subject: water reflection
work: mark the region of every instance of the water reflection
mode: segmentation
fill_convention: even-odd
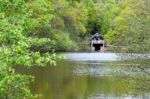
[[[141,73],[136,71],[132,72],[133,70],[129,68],[121,68],[118,66],[112,66],[114,67],[105,64],[105,65],[101,62],[79,62],[63,61],[58,63],[56,67],[52,66],[49,66],[45,68],[39,67],[35,67],[28,70],[24,68],[18,67],[17,66],[16,70],[23,73],[30,74],[35,76],[35,82],[31,84],[31,88],[33,93],[41,94],[41,98],[40,96],[39,99],[150,99],[149,89],[145,90],[141,89],[145,86],[149,86],[149,82],[145,84],[144,82],[148,81],[150,76],[146,76]],[[142,87],[138,87],[137,89],[137,86],[144,86]]]
[[[68,60],[79,61],[114,61],[119,60],[122,58],[118,55],[121,55],[118,53],[119,54],[113,53],[102,53],[97,52],[93,53],[70,53],[66,54]]]
[[[146,95],[140,96],[127,95],[121,96],[106,96],[102,94],[99,94],[95,96],[91,96],[86,99],[149,99],[149,96]]]

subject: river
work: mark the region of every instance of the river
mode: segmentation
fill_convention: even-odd
[[[136,68],[134,68],[131,66],[127,66],[123,64],[118,64],[110,63],[121,59],[118,55],[119,54],[109,53],[67,53],[66,56],[66,60],[60,61],[57,64],[57,66],[38,67],[34,67],[30,69],[26,69],[21,67],[17,67],[16,70],[23,73],[29,74],[35,76],[35,82],[31,84],[30,88],[34,94],[38,94],[41,96],[37,99],[150,99],[150,87],[149,89],[150,81],[150,76],[143,73]]]

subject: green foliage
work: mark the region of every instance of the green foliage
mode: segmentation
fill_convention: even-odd
[[[101,17],[101,9],[102,5],[100,4],[96,4],[91,0],[89,0],[89,3],[87,4],[88,8],[87,6],[88,12],[88,17],[87,32],[90,34],[96,34],[94,33],[99,32],[100,34],[101,30],[101,26],[102,20],[100,19]]]
[[[150,27],[150,0],[121,0],[119,3],[118,0],[60,0],[31,0],[33,1],[25,0],[0,0],[0,98],[9,98],[16,99],[25,98],[35,98],[30,91],[28,85],[33,77],[16,73],[13,67],[17,65],[22,66],[29,67],[37,65],[40,66],[46,66],[45,64],[47,63],[55,65],[56,56],[53,52],[54,50],[59,51],[76,51],[81,49],[77,46],[90,35],[96,33],[94,32],[99,32],[105,36],[106,42],[110,44],[124,47],[118,49],[124,52],[149,53],[150,41]],[[48,51],[52,54],[43,53]]]
[[[61,51],[74,51],[72,50],[76,51],[77,50],[77,46],[75,42],[72,40],[71,39],[69,35],[69,33],[62,32],[59,31],[53,32],[53,34],[51,34],[51,39],[52,37],[55,43],[54,48],[56,49],[54,50]]]
[[[115,44],[117,41],[117,37],[118,39],[120,35],[119,34],[124,31],[128,29],[128,20],[130,20],[129,17],[130,19],[130,15],[132,15],[132,9],[128,8],[130,7],[126,7],[123,9],[122,10],[119,14],[119,15],[114,18],[113,21],[111,28],[110,26],[108,32],[105,36],[107,38],[105,39],[109,41],[107,42],[111,42],[111,44]]]
[[[31,2],[23,0],[1,0],[0,3],[0,55],[0,98],[7,99],[27,99],[36,97],[30,92],[30,91],[28,86],[31,78],[33,79],[33,78],[27,75],[17,74],[13,68],[17,65],[21,65],[30,67],[36,65],[45,66],[46,63],[55,64],[55,55],[51,55],[47,53],[41,55],[38,51],[34,52],[29,49],[34,45],[39,46],[45,44],[50,41],[48,38],[39,38],[35,36],[33,36],[36,29],[37,28],[45,26],[49,23],[52,17],[51,10],[51,3],[47,1],[42,0],[32,1]]]
[[[113,20],[113,22],[106,35],[105,35],[107,42],[111,43],[112,44],[121,46],[123,47],[119,50],[121,51],[126,52],[132,52],[141,53],[150,52],[149,48],[150,46],[150,40],[149,25],[150,21],[149,17],[150,9],[149,11],[150,5],[149,7],[150,2],[146,0],[142,2],[139,0],[126,0],[126,2],[123,2],[120,6],[121,11],[120,12]]]
[[[86,7],[83,2],[74,1],[58,0],[51,0],[54,8],[53,12],[54,14],[54,16],[49,24],[51,24],[47,27],[43,29],[45,30],[41,31],[44,32],[45,35],[42,35],[44,37],[48,37],[52,39],[56,42],[54,47],[56,51],[70,51],[70,50],[74,51],[79,48],[77,48],[77,42],[81,35],[85,35],[87,30],[87,28],[86,28],[88,16],[87,17],[88,12],[86,8]],[[37,34],[41,36],[41,34],[42,33]]]
[[[118,3],[115,2],[115,0],[108,0],[105,2],[107,3],[103,5],[102,20],[102,34],[107,34],[107,33],[112,25],[113,23],[114,18],[118,15],[120,11]]]
[[[150,28],[149,29],[150,23],[150,17],[149,19],[150,15],[150,9],[149,11],[150,5],[149,7],[150,2],[149,1],[144,3],[145,2],[141,3],[139,0],[139,2],[135,1],[131,1],[127,3],[131,3],[133,4],[134,2],[134,5],[130,5],[131,9],[133,10],[133,14],[130,15],[130,21],[128,21],[128,29],[124,31],[124,35],[123,32],[120,36],[122,39],[123,37],[122,41],[126,35],[126,39],[123,43],[119,38],[119,40],[122,46],[123,45],[124,45],[126,49],[124,50],[127,52],[145,53],[149,53],[150,51],[149,46],[150,48],[150,32],[149,34]],[[137,9],[139,10],[136,10]]]

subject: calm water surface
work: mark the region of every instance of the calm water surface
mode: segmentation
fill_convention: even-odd
[[[17,71],[35,76],[35,82],[31,84],[31,89],[33,93],[39,94],[42,95],[38,98],[41,99],[150,99],[150,90],[148,86],[150,86],[150,77],[139,71],[130,67],[122,65],[120,66],[119,64],[114,66],[110,65],[109,63],[107,64],[108,60],[110,61],[116,60],[119,57],[113,54],[108,55],[102,54],[106,57],[105,58],[97,59],[93,59],[96,54],[92,56],[93,58],[88,54],[86,58],[88,57],[92,59],[93,60],[87,59],[85,60],[84,56],[82,55],[78,57],[78,55],[74,53],[75,54],[67,54],[67,60],[58,62],[57,66],[49,66],[44,68],[40,67],[34,67],[28,70],[23,68],[19,67],[16,68]],[[79,58],[84,59],[81,61],[79,61]],[[100,57],[102,56],[97,56]]]

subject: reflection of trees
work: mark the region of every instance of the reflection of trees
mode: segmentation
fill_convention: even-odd
[[[114,65],[117,64],[117,66],[123,70],[127,70],[125,71],[129,73],[125,73],[127,74],[123,76],[125,77],[116,76],[120,79],[122,80],[120,81],[123,81],[129,84],[130,88],[132,89],[134,93],[132,94],[139,94],[146,93],[150,93],[150,69],[149,65],[150,67],[149,59],[139,59],[137,58],[133,60],[127,60],[115,63],[114,64]],[[119,64],[125,64],[120,66],[119,65]],[[120,74],[122,73],[121,71]]]
[[[116,81],[113,77],[95,77],[88,75],[82,75],[78,76],[73,73],[73,71],[75,67],[77,64],[68,62],[60,62],[62,63],[58,63],[57,67],[49,67],[45,69],[43,68],[34,68],[34,69],[30,71],[34,76],[35,74],[36,80],[36,81],[33,87],[32,85],[32,90],[36,93],[40,93],[44,95],[39,99],[46,99],[47,97],[50,99],[76,99],[81,98],[85,99],[90,96],[94,96],[97,94],[101,93],[107,96],[108,95],[112,95],[117,94],[115,95],[121,96],[125,94],[129,89],[127,88],[127,84],[120,82]],[[88,67],[85,68],[88,68],[89,67],[86,65],[84,65]]]
[[[79,75],[79,76],[73,73],[73,71],[76,67],[78,64],[71,62],[63,62],[65,61],[58,63],[59,64],[55,67],[48,67],[44,68],[38,67],[40,68],[34,68],[30,70],[25,71],[30,74],[35,75],[35,82],[31,87],[33,92],[35,93],[42,94],[44,95],[38,99],[86,99],[89,97],[100,95],[105,95],[103,96],[107,98],[109,96],[115,96],[122,97],[129,94],[141,94],[141,92],[145,92],[145,93],[149,92],[150,79],[148,75],[144,73],[143,73],[137,68],[136,67],[138,66],[130,65],[131,66],[124,65],[120,66],[120,69],[133,72],[139,72],[135,75],[130,74],[122,76],[122,74],[123,74],[121,70],[121,76],[120,74],[109,76],[103,76],[83,75]],[[116,63],[114,64],[113,62],[114,70],[119,69],[118,65],[121,63]],[[91,67],[91,64],[85,64],[84,67],[87,68]],[[100,66],[100,63],[96,65]],[[110,65],[108,64],[106,63],[106,65]],[[78,65],[82,65],[84,64],[80,64]],[[115,78],[117,77],[118,79]]]
[[[149,96],[150,90],[150,85],[149,87],[150,83],[150,77],[145,77],[144,75],[140,76],[137,75],[136,77],[130,76],[124,77],[126,78],[121,78],[120,80],[125,82],[126,84],[127,82],[130,89],[130,94],[134,96],[138,96],[145,97]],[[144,97],[143,99],[145,99]],[[146,99],[148,99],[147,97]]]
[[[128,78],[128,82],[131,86],[132,84],[132,86],[136,91],[144,93],[142,92],[146,93],[149,93],[150,91],[150,85],[149,87],[150,83],[150,78],[148,77],[140,76],[142,77],[137,76],[139,77],[130,77]]]
[[[109,96],[114,95],[114,94],[118,96],[122,96],[126,94],[129,90],[126,83],[116,81],[115,78],[106,76],[102,77],[94,77],[90,75],[86,75],[74,76],[74,74],[73,73],[69,73],[66,75],[66,71],[65,73],[64,70],[69,72],[68,66],[73,65],[75,66],[77,64],[73,64],[63,63],[64,66],[64,64],[66,65],[65,69],[62,68],[65,68],[61,66],[59,72],[60,75],[54,74],[56,76],[62,77],[58,80],[62,80],[60,81],[56,81],[55,84],[59,84],[56,91],[53,90],[53,94],[56,93],[61,92],[59,98],[57,94],[57,99],[58,98],[65,99],[79,99],[77,98],[85,99],[90,96],[94,96],[94,95],[102,93],[103,94],[107,96],[107,95]],[[87,64],[86,63],[85,67],[88,68]],[[60,71],[62,71],[62,74],[60,74]],[[68,77],[67,75],[68,75],[70,76]],[[51,84],[52,85],[55,83]],[[54,89],[56,88],[55,86]],[[56,97],[54,98],[55,99],[56,99]]]

